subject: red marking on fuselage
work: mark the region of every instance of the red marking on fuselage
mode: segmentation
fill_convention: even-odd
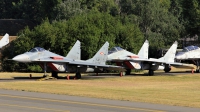
[[[58,69],[52,64],[54,63],[47,63],[48,66],[54,71],[58,71]]]
[[[101,52],[99,53],[102,55],[105,53]]]
[[[128,61],[124,61],[124,63],[128,68],[133,69],[135,67]]]
[[[122,66],[122,62],[116,62],[117,67],[118,66]]]
[[[139,56],[135,55],[131,56],[129,56],[127,57],[134,58],[139,58]]]
[[[63,60],[63,57],[58,57],[54,56],[56,57],[49,57],[55,60]]]

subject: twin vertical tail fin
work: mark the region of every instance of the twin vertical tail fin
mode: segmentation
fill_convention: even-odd
[[[79,40],[78,39],[72,48],[69,52],[66,57],[72,59],[76,60],[80,60],[81,58],[81,47],[80,49],[81,45],[81,44]]]
[[[167,52],[163,57],[159,58],[160,61],[167,62],[174,62],[176,52],[178,44],[178,43],[176,40]]]
[[[139,57],[141,58],[148,59],[148,55],[149,47],[149,42],[150,41],[146,40],[140,50],[138,54]]]
[[[0,41],[0,48],[1,48],[9,43],[9,34],[6,33]]]
[[[107,41],[100,49],[93,57],[93,58],[86,60],[88,62],[98,64],[105,64],[107,59],[108,52],[109,44]]]

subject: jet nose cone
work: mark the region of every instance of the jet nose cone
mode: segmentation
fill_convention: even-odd
[[[30,59],[28,55],[26,54],[23,54],[15,56],[12,60],[20,62],[30,62]]]

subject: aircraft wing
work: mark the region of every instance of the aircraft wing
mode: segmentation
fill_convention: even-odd
[[[160,60],[151,58],[148,60],[145,61],[148,62],[157,63],[162,64],[160,63],[164,64],[168,64],[174,67],[179,68],[192,69],[194,69],[195,68],[193,64],[180,63],[176,62],[167,62]]]
[[[121,62],[128,61],[139,62],[148,61],[148,59],[135,58],[133,59],[116,59],[106,60],[109,62]]]
[[[191,69],[195,69],[195,65],[194,64],[190,64],[180,63],[175,62],[173,63],[167,63],[170,64],[172,66],[176,68],[180,68]]]
[[[159,63],[168,64],[174,67],[179,68],[193,69],[195,68],[193,64],[189,64],[176,62],[167,62],[155,59],[151,59],[150,57],[150,61],[155,63]]]
[[[143,62],[156,63],[167,63],[167,62],[156,59],[152,58],[146,59],[139,58],[136,58],[132,59],[116,59],[108,60],[106,61],[115,62],[123,62],[127,61],[136,62]]]
[[[109,70],[126,71],[126,70],[125,68],[120,66],[108,65],[100,64],[90,63],[80,60],[67,60],[69,59],[56,60],[49,58],[44,58],[42,59],[34,60],[30,60],[33,62],[44,63],[42,62],[53,63],[65,63],[73,65],[82,66],[86,66],[92,68],[103,68]]]
[[[180,60],[199,60],[200,58],[200,57],[198,58],[194,58],[182,59]]]
[[[142,59],[136,58],[134,59],[115,59],[109,60],[107,61],[116,62],[122,62],[126,61],[137,62],[144,62],[155,63],[162,64],[160,63],[164,64],[168,64],[177,68],[180,68],[193,69],[195,68],[193,64],[189,64],[174,62],[167,62],[152,58],[146,59]]]
[[[31,62],[35,62],[42,63],[46,62],[46,63],[50,62],[48,63],[69,63],[74,60],[63,59],[59,59],[55,60],[50,58],[42,58],[35,60],[31,60]]]
[[[126,71],[125,67],[111,65],[99,64],[94,63],[90,63],[82,61],[73,61],[68,63],[71,64],[79,66],[85,66],[93,68],[103,68],[109,70],[125,71]]]

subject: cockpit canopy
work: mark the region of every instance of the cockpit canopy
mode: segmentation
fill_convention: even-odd
[[[183,49],[182,52],[186,52],[198,49],[200,48],[196,46],[191,45],[193,46],[188,46]]]
[[[36,47],[32,49],[28,52],[40,52],[45,51],[45,49],[40,47]]]
[[[108,51],[108,55],[109,54],[119,51],[124,50],[120,47],[113,47],[112,49]]]

